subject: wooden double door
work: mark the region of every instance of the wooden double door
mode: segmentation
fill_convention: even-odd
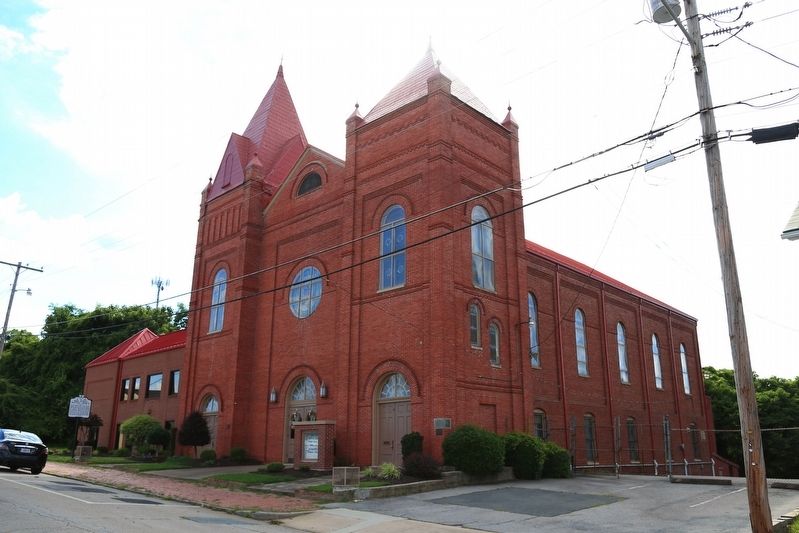
[[[411,401],[391,401],[378,403],[378,460],[379,464],[385,463],[402,464],[402,458],[401,441],[402,437],[411,431]]]

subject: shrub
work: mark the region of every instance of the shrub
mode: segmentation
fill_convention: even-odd
[[[405,458],[403,462],[403,470],[406,475],[422,479],[437,479],[441,477],[441,465],[432,457],[418,452],[414,452]]]
[[[378,478],[386,480],[390,480],[399,479],[401,476],[401,471],[397,466],[392,463],[384,463],[380,465],[378,474],[377,475]]]
[[[568,451],[552,442],[548,441],[543,441],[544,454],[543,477],[550,478],[566,478],[571,477],[571,470],[570,457]]]
[[[120,427],[120,432],[125,435],[126,442],[133,446],[137,447],[142,446],[147,443],[147,438],[151,432],[156,429],[161,429],[160,422],[154,418],[148,415],[135,415],[122,423]]]
[[[278,473],[284,471],[285,465],[281,462],[272,462],[267,464],[264,470],[268,473]]]
[[[206,445],[210,443],[210,433],[205,419],[199,411],[194,411],[185,418],[178,433],[178,440],[181,445],[193,446],[195,450],[195,458],[197,454],[197,447]]]
[[[109,453],[109,448],[105,446],[99,446],[97,449],[97,454],[102,456],[103,455],[108,455]]]
[[[232,462],[239,463],[243,463],[247,461],[247,453],[245,449],[241,447],[235,447],[230,449],[230,458]]]
[[[371,478],[375,477],[375,474],[374,469],[370,466],[361,471],[361,477],[364,478]]]
[[[211,465],[215,464],[216,460],[216,454],[215,450],[209,449],[207,450],[203,450],[200,454],[199,458],[202,463]]]
[[[406,458],[415,453],[422,453],[423,436],[418,432],[412,432],[403,436],[401,440],[401,446],[403,461],[404,462]]]
[[[457,428],[446,437],[442,445],[444,460],[445,464],[450,465],[468,474],[479,476],[497,473],[501,470],[504,463],[504,445],[502,439],[493,433],[473,425],[466,424]]]
[[[131,454],[131,449],[129,448],[121,448],[113,451],[113,455],[116,457],[129,457]]]
[[[513,468],[514,476],[518,479],[541,479],[545,455],[543,443],[539,440],[528,434],[519,432],[512,432],[503,436],[505,448],[505,465]]]
[[[154,427],[147,435],[146,439],[146,443],[152,446],[158,446],[167,447],[171,442],[171,433],[170,431],[159,426],[158,428]]]

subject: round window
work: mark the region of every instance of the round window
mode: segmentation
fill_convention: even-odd
[[[289,298],[291,311],[298,318],[302,319],[311,315],[316,309],[320,301],[322,292],[321,274],[317,268],[308,266],[302,269],[295,277],[291,286]]]

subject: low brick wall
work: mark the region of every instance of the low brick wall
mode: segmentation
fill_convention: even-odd
[[[465,485],[500,483],[514,480],[512,468],[503,466],[503,470],[496,474],[488,476],[470,476],[459,471],[442,472],[442,479],[421,481],[412,483],[366,488],[356,488],[340,490],[335,493],[341,499],[368,499],[393,497],[419,493]]]

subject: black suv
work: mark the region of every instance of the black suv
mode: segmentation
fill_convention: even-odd
[[[7,429],[0,429],[0,465],[7,466],[14,472],[19,468],[29,468],[32,474],[37,475],[43,470],[47,460],[48,450],[39,437],[33,433]]]

